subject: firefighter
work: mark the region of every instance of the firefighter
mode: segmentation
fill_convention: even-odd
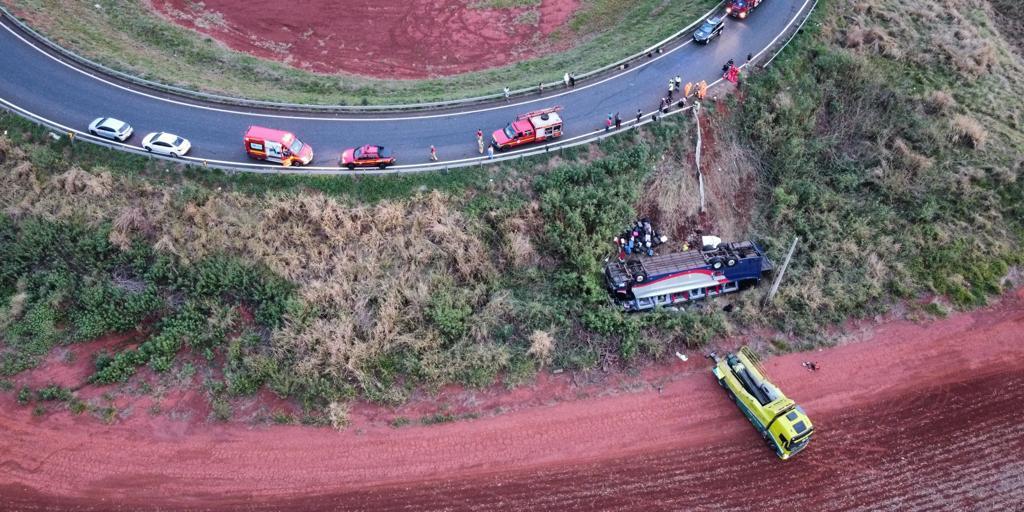
[[[683,92],[684,90],[684,98],[686,98],[690,96],[693,88],[693,86],[692,82],[687,82],[684,87]]]

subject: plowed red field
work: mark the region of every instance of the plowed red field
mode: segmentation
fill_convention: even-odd
[[[209,35],[233,49],[312,71],[331,73],[340,72],[382,78],[422,78],[442,76],[496,67],[560,50],[568,46],[567,38],[556,44],[547,36],[565,26],[579,6],[579,0],[543,0],[539,2],[524,2],[522,7],[486,8],[489,3],[467,0],[306,0],[298,2],[274,0],[149,0],[149,4],[164,17],[173,22]]]
[[[808,449],[790,462],[778,461],[710,377],[705,360],[680,364],[680,377],[667,383],[662,393],[650,390],[533,406],[495,417],[440,425],[338,432],[300,427],[253,429],[237,426],[207,427],[186,433],[113,425],[65,416],[36,418],[5,395],[0,420],[0,509],[29,510],[594,510],[701,510],[750,509],[843,510],[1020,510],[1024,497],[1024,293],[1020,291],[993,308],[924,324],[893,322],[874,329],[868,339],[809,354],[796,354],[770,359],[765,368],[778,384],[804,406],[819,430]],[[822,369],[812,373],[799,365],[812,358]]]

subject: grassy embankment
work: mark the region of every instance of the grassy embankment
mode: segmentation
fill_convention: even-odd
[[[352,75],[316,74],[232,51],[203,35],[179,27],[153,14],[140,0],[128,0],[109,4],[98,10],[89,2],[70,2],[50,0],[12,0],[7,4],[39,31],[72,50],[110,67],[155,81],[218,94],[273,101],[322,104],[393,104],[423,102],[493,94],[507,85],[514,89],[534,86],[539,82],[559,81],[566,71],[580,72],[595,69],[640,51],[680,29],[713,7],[717,0],[584,0],[582,9],[571,19],[567,27],[550,35],[552,42],[573,41],[573,46],[566,51],[495,69],[441,78],[420,80],[381,80]],[[533,8],[540,2],[476,1],[477,8]],[[520,15],[519,23],[537,23],[536,11],[534,16]]]
[[[896,2],[877,1],[870,11],[836,0],[824,2],[812,27],[772,69],[752,78],[743,93],[707,110],[710,214],[698,219],[688,161],[692,120],[677,119],[549,160],[534,159],[490,170],[396,178],[232,177],[210,171],[165,172],[162,163],[48,139],[22,122],[5,116],[0,201],[5,213],[0,313],[5,360],[29,362],[3,368],[9,375],[35,362],[47,346],[81,341],[81,325],[99,325],[87,333],[121,329],[142,318],[172,350],[211,351],[222,393],[244,394],[263,386],[304,403],[308,420],[343,424],[346,400],[359,396],[386,403],[400,403],[415,386],[521,384],[544,367],[590,369],[664,356],[682,344],[697,346],[715,335],[763,325],[789,331],[782,349],[822,343],[822,326],[884,311],[901,300],[935,292],[944,298],[921,312],[976,306],[1003,289],[1008,268],[1021,264],[1024,210],[1022,99],[1013,92],[1024,67],[991,20],[965,2],[946,0],[942,22]],[[763,237],[776,259],[794,234],[804,240],[774,306],[762,312],[757,291],[711,301],[690,312],[622,315],[606,304],[599,269],[611,237],[638,212],[649,215],[676,237],[696,225],[734,237]],[[267,296],[280,314],[247,326],[231,314],[239,304],[259,312]],[[250,277],[198,286],[210,261]],[[222,326],[227,335],[195,344],[199,316]],[[169,358],[120,355],[119,369],[147,362],[159,370]],[[119,380],[106,358],[99,360],[96,380]],[[54,236],[91,242],[52,251]],[[122,323],[97,322],[111,306]],[[196,318],[177,330],[177,318]],[[171,280],[161,266],[178,269]],[[753,211],[733,210],[748,201]]]

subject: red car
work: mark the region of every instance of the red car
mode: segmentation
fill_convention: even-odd
[[[395,159],[388,150],[381,146],[371,145],[365,145],[358,148],[350,148],[345,150],[342,154],[339,164],[352,170],[358,167],[379,167],[381,170],[395,163]]]
[[[750,11],[759,6],[762,2],[762,0],[730,0],[726,8],[726,13],[734,17],[742,19],[746,18]]]

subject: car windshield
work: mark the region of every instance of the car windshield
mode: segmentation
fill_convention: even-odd
[[[516,133],[512,125],[511,124],[507,126],[506,126],[503,131],[506,137],[510,139],[511,139],[515,138],[516,134]]]
[[[302,142],[297,139],[294,139],[294,140],[290,146],[291,151],[294,153],[300,153],[304,146]]]

